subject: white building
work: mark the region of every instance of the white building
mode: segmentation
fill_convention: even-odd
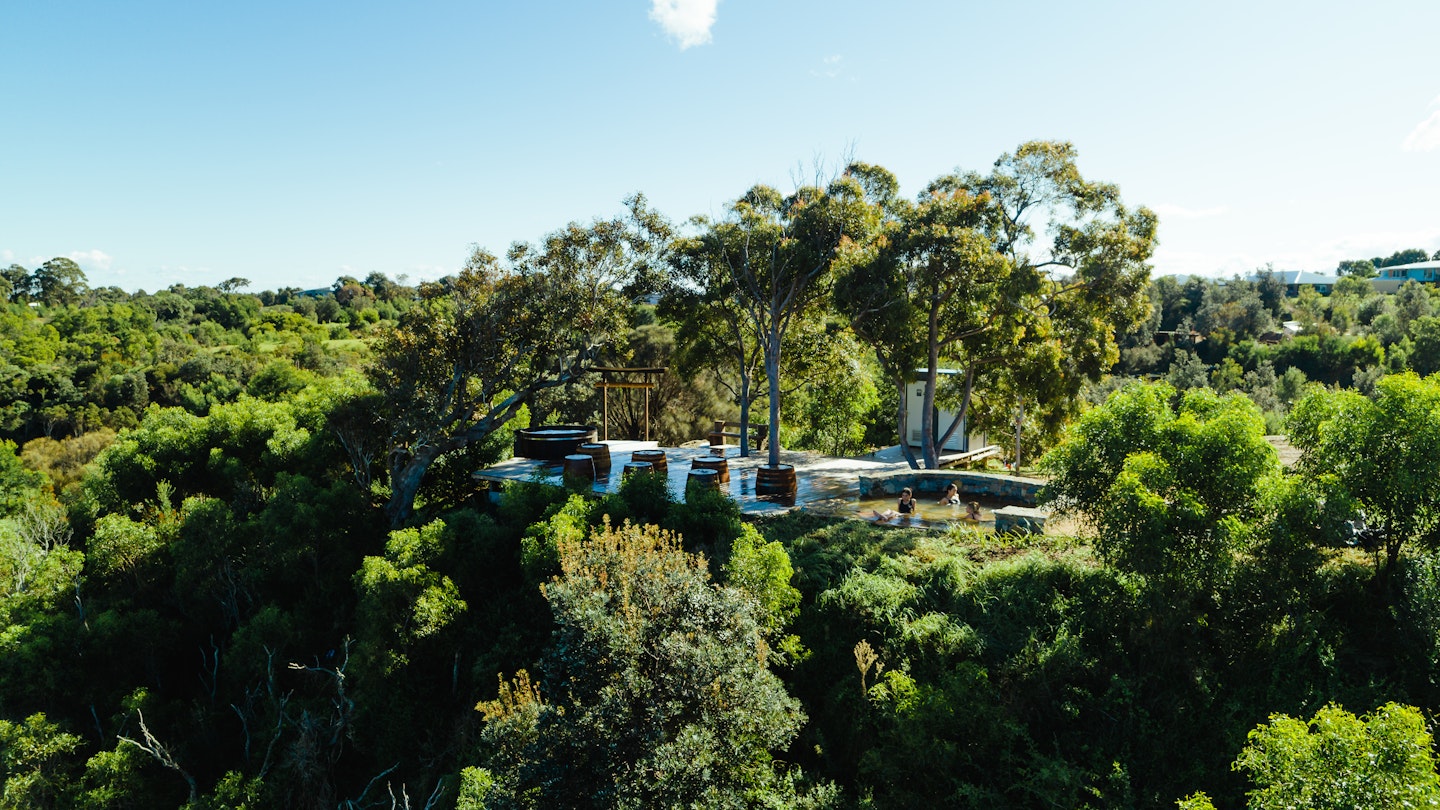
[[[906,386],[907,428],[907,443],[913,447],[920,447],[924,405],[924,390],[929,369],[916,369],[919,378]],[[963,452],[984,447],[986,442],[983,434],[972,436],[968,434],[967,425],[962,423],[947,442],[940,448],[941,452]],[[936,425],[936,437],[949,426],[958,414],[954,411],[937,407],[931,413]],[[962,374],[958,369],[938,369],[936,374],[948,376]]]

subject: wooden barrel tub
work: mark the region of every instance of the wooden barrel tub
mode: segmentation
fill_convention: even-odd
[[[651,464],[655,471],[663,475],[668,474],[668,462],[664,450],[657,449],[635,450],[631,458],[632,462],[647,462]]]
[[[724,457],[707,456],[709,457],[699,457],[691,461],[691,471],[703,469],[714,470],[717,474],[717,482],[722,483],[729,483],[728,462]]]
[[[514,454],[520,457],[560,463],[568,455],[576,453],[580,445],[594,441],[596,437],[596,428],[579,425],[550,425],[523,429],[516,432]]]
[[[593,460],[596,477],[603,475],[608,475],[611,469],[611,460],[608,445],[601,443],[586,443],[579,446],[577,452],[590,456]]]
[[[650,473],[654,472],[654,468],[651,463],[642,461],[638,462],[632,461],[625,464],[622,471],[622,478],[627,478],[634,474],[643,473]]]
[[[793,497],[797,490],[797,482],[795,469],[793,465],[782,464],[774,466],[764,465],[757,467],[755,491],[758,496],[786,496]]]
[[[593,480],[596,476],[595,463],[593,457],[587,454],[578,453],[565,455],[563,474],[565,478],[573,478],[583,480]]]
[[[720,487],[718,471],[711,469],[699,468],[690,470],[687,480],[686,489],[687,496],[694,489],[701,489],[718,491]]]

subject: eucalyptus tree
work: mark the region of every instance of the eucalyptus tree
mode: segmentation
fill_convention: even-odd
[[[763,390],[757,382],[763,373],[761,343],[744,312],[707,274],[709,270],[698,240],[681,240],[674,254],[676,265],[686,282],[675,285],[662,299],[658,312],[662,317],[677,324],[674,363],[680,372],[694,377],[708,368],[739,410],[740,428],[740,455],[749,457],[751,450],[751,409]]]
[[[956,419],[942,431],[928,419],[920,425],[925,466],[938,466],[938,451],[965,419],[976,387],[987,382],[998,388],[1023,389],[1043,379],[1047,404],[1073,400],[1083,379],[1098,377],[1119,358],[1114,333],[1148,315],[1148,261],[1155,244],[1156,217],[1148,209],[1127,209],[1114,185],[1086,181],[1076,168],[1074,147],[1067,143],[1029,142],[997,160],[991,173],[955,173],[933,180],[914,203],[894,202],[887,234],[848,266],[844,289],[870,291],[866,301],[892,301],[880,309],[852,298],[846,309],[877,348],[919,345],[918,357],[927,371],[923,412],[934,412],[940,364],[953,363],[963,369]],[[912,349],[897,353],[902,358],[917,356]]]
[[[395,528],[408,520],[425,474],[438,458],[484,440],[515,417],[539,392],[572,382],[588,372],[588,365],[607,347],[627,333],[631,297],[654,286],[661,266],[658,257],[669,238],[668,225],[637,196],[627,200],[627,214],[585,225],[573,223],[545,238],[539,246],[515,243],[504,261],[477,247],[459,275],[421,288],[419,302],[379,344],[370,377],[385,398],[389,432],[387,457],[391,494],[385,510]]]
[[[867,199],[871,202],[865,240],[856,240],[845,254],[835,295],[836,306],[848,319],[854,333],[872,346],[882,373],[895,387],[897,408],[896,421],[902,452],[912,467],[918,466],[906,437],[908,433],[906,390],[925,354],[923,335],[923,313],[916,299],[903,293],[907,289],[906,268],[893,244],[901,235],[910,204],[898,196],[899,185],[894,175],[881,166],[854,162],[846,171],[864,186]]]
[[[79,265],[69,258],[57,257],[46,262],[33,273],[34,290],[42,302],[49,306],[53,306],[77,303],[88,289],[86,277]]]
[[[742,434],[749,433],[749,375],[756,348],[766,377],[769,412],[768,464],[778,466],[780,450],[779,433],[785,343],[797,324],[821,321],[829,300],[835,264],[848,243],[856,239],[865,222],[865,189],[848,173],[824,185],[806,185],[787,196],[766,185],[756,185],[731,204],[725,217],[715,221],[702,216],[691,220],[700,233],[677,242],[675,256],[676,284],[712,310],[734,349],[736,364],[742,371]]]

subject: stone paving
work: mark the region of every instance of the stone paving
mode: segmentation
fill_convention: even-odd
[[[729,482],[721,486],[740,506],[744,515],[774,515],[797,509],[857,518],[856,501],[862,497],[896,494],[901,486],[915,486],[918,492],[941,491],[948,480],[957,480],[963,492],[985,496],[990,494],[1009,502],[1033,504],[1034,492],[1042,482],[1002,475],[956,471],[914,471],[902,460],[889,460],[837,458],[809,452],[781,451],[781,462],[796,467],[797,493],[793,500],[755,494],[756,468],[769,462],[767,453],[757,453],[747,458],[739,457],[737,447],[726,447],[725,454],[729,468]],[[623,467],[637,450],[662,449],[666,452],[668,487],[677,498],[683,497],[692,460],[712,454],[708,447],[659,448],[657,442],[609,441],[611,472],[598,476],[591,488],[596,495],[617,492]],[[522,458],[512,458],[472,474],[477,481],[506,482],[535,481],[562,486],[562,464]]]
[[[781,451],[781,463],[795,465],[797,476],[797,493],[793,501],[755,495],[756,468],[768,462],[768,453],[757,453],[748,458],[739,457],[737,447],[726,447],[730,481],[723,487],[747,515],[781,514],[798,508],[833,513],[852,508],[858,496],[860,476],[880,474],[909,468],[904,464],[858,459],[835,458],[814,453]],[[474,473],[475,480],[496,482],[537,481],[558,486],[562,484],[562,465],[532,459],[512,458]],[[598,476],[591,489],[598,495],[618,491],[623,466],[636,450],[657,449],[657,442],[610,441],[611,469],[610,474]],[[665,448],[669,489],[677,498],[682,497],[693,459],[710,455],[709,447]]]

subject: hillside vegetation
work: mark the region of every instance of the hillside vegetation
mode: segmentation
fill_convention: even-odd
[[[936,399],[965,403],[977,424],[1010,430],[1020,401],[1027,455],[1045,449],[1046,497],[1084,528],[1078,537],[1003,537],[967,529],[905,530],[802,513],[753,522],[717,493],[678,499],[644,475],[604,499],[536,484],[511,486],[497,504],[476,494],[469,472],[508,454],[512,430],[530,424],[597,421],[591,364],[667,365],[651,423],[664,444],[680,443],[778,392],[784,447],[853,454],[895,440],[894,372],[926,349],[923,329],[906,351],[883,356],[852,325],[865,316],[871,335],[908,333],[854,297],[846,310],[828,287],[798,314],[769,393],[758,343],[723,344],[724,302],[671,286],[678,267],[722,249],[730,231],[676,248],[672,229],[635,199],[624,216],[571,227],[499,259],[479,250],[461,275],[409,288],[376,273],[319,291],[245,292],[246,281],[145,293],[93,288],[64,260],[7,271],[0,355],[0,808],[958,807],[1005,808],[1401,807],[1440,802],[1429,721],[1440,708],[1440,377],[1430,377],[1440,325],[1428,286],[1379,295],[1352,274],[1331,294],[1287,297],[1269,279],[1136,283],[1130,328],[1104,334],[1081,290],[986,264],[989,284],[1015,283],[1055,306],[1020,330],[995,336],[1009,359]],[[963,246],[974,261],[994,212],[966,190],[981,182],[1003,197],[1005,173],[937,180],[927,204],[900,207],[875,166],[789,200],[754,192],[757,217],[727,224],[826,238],[819,223],[789,218],[794,204],[819,205],[847,223],[822,278],[902,285],[905,266]],[[1074,270],[1128,290],[1116,243],[1144,253],[1153,221],[1119,204],[1117,191],[1055,171],[1089,217],[1069,231]],[[866,238],[950,216],[946,240],[891,256]],[[1063,150],[1016,153],[1020,175],[1068,159]],[[641,424],[635,402],[612,402],[612,436]],[[1284,469],[1263,436],[1284,431],[1302,456]],[[1300,321],[1300,334],[1271,344],[1261,339],[1285,320]]]

